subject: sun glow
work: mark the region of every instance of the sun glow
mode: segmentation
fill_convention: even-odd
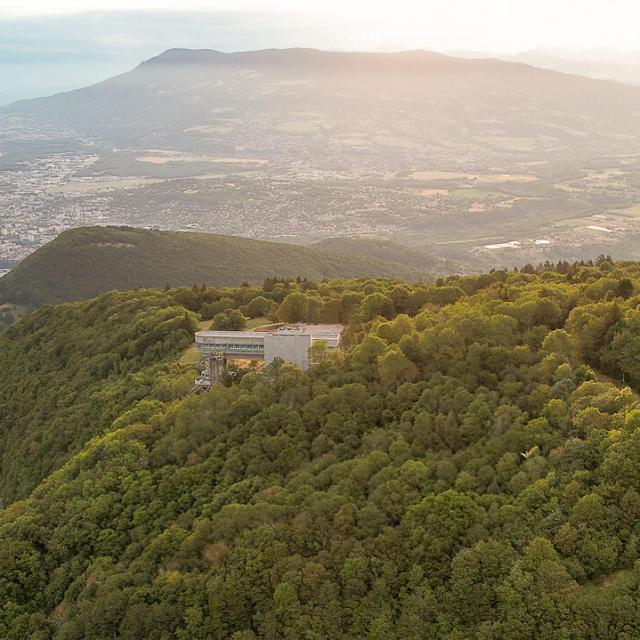
[[[312,26],[314,18],[322,17],[328,46],[350,46],[354,48],[427,48],[468,50],[513,51],[542,46],[560,46],[567,48],[592,48],[640,49],[636,26],[640,20],[640,4],[635,0],[520,0],[400,0],[394,2],[371,0],[325,0],[318,2],[291,0],[112,0],[105,2],[98,0],[0,0],[0,18],[51,16],[95,11],[106,12],[133,11],[158,12],[253,12],[261,15],[284,12],[306,19]]]

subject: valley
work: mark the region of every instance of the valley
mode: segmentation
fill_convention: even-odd
[[[106,0],[0,0],[0,492],[0,640],[638,640],[640,633],[640,63],[637,3],[476,0],[389,3],[276,0]]]
[[[640,147],[638,103],[639,89],[496,61],[455,59],[426,52],[407,54],[337,54],[300,50],[224,54],[173,50],[146,62],[132,72],[86,89],[14,105],[0,114],[3,133],[0,139],[0,258],[20,260],[66,228],[99,224],[211,232],[305,244],[333,237],[382,237],[434,256],[453,259],[473,269],[561,259],[579,259],[603,253],[632,258],[640,235]],[[106,108],[121,93],[125,98],[107,118]],[[401,64],[403,78],[394,78]],[[154,111],[144,114],[154,100]]]

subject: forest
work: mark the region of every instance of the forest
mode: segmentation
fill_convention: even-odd
[[[431,258],[419,252],[412,252],[390,243],[366,242],[336,243],[325,246],[312,247],[233,236],[206,233],[163,231],[128,227],[94,226],[67,230],[28,256],[0,280],[0,311],[3,304],[21,305],[32,308],[47,304],[67,302],[94,297],[112,290],[190,285],[203,282],[217,286],[239,286],[244,283],[256,284],[275,273],[283,276],[319,279],[333,277],[355,278],[377,276],[401,278],[409,280],[430,279],[444,270],[448,273],[458,272],[457,265]],[[4,320],[0,314],[0,329]]]
[[[217,288],[202,286],[110,292],[91,300],[44,307],[29,314],[0,334],[0,546],[0,637],[10,640],[322,640],[633,640],[640,634],[640,264],[602,256],[593,262],[547,264],[414,284],[392,279],[265,280],[260,287]],[[204,394],[189,394],[197,368],[186,356],[198,326],[263,322],[341,322],[348,326],[342,350],[321,355],[307,374],[280,361],[261,369],[250,366]]]

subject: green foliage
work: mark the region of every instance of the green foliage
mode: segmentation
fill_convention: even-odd
[[[94,301],[44,308],[20,321],[0,338],[4,510],[0,515],[0,637],[53,639],[176,638],[183,640],[319,639],[628,640],[640,636],[640,466],[640,405],[634,390],[605,381],[608,374],[636,383],[637,299],[639,265],[600,264],[454,278],[436,285],[408,285],[387,281],[268,282],[263,289],[189,289],[108,294]],[[207,315],[213,303],[240,310],[259,297],[290,311],[322,312],[327,309],[349,322],[343,354],[319,354],[308,374],[282,362],[242,373],[200,396],[185,395],[182,385],[189,373],[174,363],[191,339],[195,314]]]
[[[210,329],[216,330],[239,331],[245,328],[246,324],[246,318],[240,311],[233,309],[229,310],[229,309],[215,315]]]
[[[276,318],[281,322],[285,322],[296,323],[306,321],[309,315],[309,306],[310,298],[304,293],[299,291],[290,293],[282,302],[276,313]]]
[[[395,309],[393,300],[389,297],[379,292],[374,292],[366,296],[363,300],[360,309],[360,317],[364,322],[372,320],[378,316],[389,318],[393,317]]]
[[[123,290],[140,287],[189,286],[203,282],[211,286],[238,286],[245,281],[255,284],[270,276],[294,278],[298,276],[316,279],[331,277],[399,277],[416,280],[427,275],[423,270],[371,258],[340,254],[313,248],[223,235],[159,231],[122,227],[90,227],[68,230],[28,257],[0,281],[0,304],[6,302],[26,305],[32,308],[43,304],[64,302],[93,297],[110,290]],[[4,313],[0,321],[9,324]]]
[[[0,484],[4,500],[24,496],[41,480],[63,463],[92,437],[101,433],[127,409],[148,398],[164,398],[177,377],[168,365],[160,364],[177,355],[191,342],[195,324],[193,314],[176,305],[170,294],[154,291],[140,291],[135,293],[109,294],[88,302],[56,307],[46,307],[30,315],[0,336],[0,369],[2,376],[0,387]]]
[[[241,312],[246,316],[250,318],[269,317],[275,312],[275,303],[262,295],[258,295],[241,308]]]

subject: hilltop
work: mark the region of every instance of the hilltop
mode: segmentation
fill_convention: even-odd
[[[230,149],[229,144],[251,134],[253,127],[272,134],[259,147],[252,145],[250,157],[259,152],[275,159],[283,151],[282,142],[302,133],[314,134],[308,143],[329,154],[337,136],[360,137],[367,129],[366,123],[376,124],[373,143],[396,150],[434,152],[443,142],[504,155],[509,151],[520,158],[536,149],[514,146],[516,140],[537,134],[536,144],[545,145],[545,135],[555,138],[556,151],[571,152],[570,142],[583,151],[614,133],[631,135],[640,118],[636,108],[640,89],[607,81],[596,80],[502,60],[457,58],[429,51],[413,51],[393,53],[331,52],[309,49],[277,49],[231,53],[208,50],[170,49],[127,72],[88,87],[47,97],[15,102],[8,112],[30,114],[57,121],[97,140],[149,146],[162,141],[193,150]],[[469,127],[466,144],[456,136],[462,127]],[[340,151],[356,151],[344,142]],[[386,144],[375,140],[381,135],[387,137]],[[593,134],[594,139],[584,139],[583,133]],[[342,124],[334,118],[342,113]],[[414,148],[406,146],[413,138]],[[355,147],[370,145],[361,141]]]
[[[488,639],[495,640],[625,640],[640,635],[640,572],[637,524],[640,511],[640,424],[638,336],[640,324],[640,264],[598,259],[595,264],[562,264],[447,279],[435,284],[412,285],[378,279],[265,283],[265,288],[189,288],[111,292],[92,300],[43,307],[0,334],[0,529],[2,576],[0,583],[0,637],[11,639],[236,640],[319,638],[354,640]],[[218,309],[276,308],[279,316],[294,306],[307,322],[317,315],[348,325],[342,350],[326,355],[306,373],[281,362],[262,369],[238,367],[234,376],[202,395],[188,394],[197,368],[182,360],[197,326]]]
[[[320,279],[334,277],[355,278],[373,276],[402,278],[412,280],[430,277],[426,270],[391,262],[288,244],[211,234],[161,231],[116,227],[88,227],[66,231],[28,257],[0,281],[0,302],[33,306],[90,298],[109,290],[125,290],[140,287],[187,286],[205,284],[212,286],[238,286],[245,282],[252,284],[262,283],[266,277]]]

